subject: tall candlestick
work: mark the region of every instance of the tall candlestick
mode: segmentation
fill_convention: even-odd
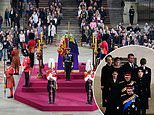
[[[38,52],[40,52],[40,40],[38,40]]]
[[[93,43],[94,45],[95,40],[94,33],[92,33],[92,37]]]
[[[40,36],[40,38],[41,42],[40,40],[41,44],[43,40],[42,41],[43,37],[43,33],[41,31]]]

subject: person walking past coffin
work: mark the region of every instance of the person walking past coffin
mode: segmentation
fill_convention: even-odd
[[[54,37],[56,33],[56,29],[55,25],[51,24],[53,23],[51,21],[48,27],[48,44],[52,44],[53,40]]]

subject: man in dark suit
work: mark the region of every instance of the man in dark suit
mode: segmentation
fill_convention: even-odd
[[[140,114],[142,115],[146,115],[146,109],[149,109],[149,103],[148,102],[151,98],[150,92],[149,81],[147,78],[147,77],[144,73],[144,71],[142,67],[140,67],[138,68],[138,72],[137,81],[136,79],[138,86],[138,92],[139,98],[141,102],[140,103]]]
[[[135,78],[137,74],[137,69],[138,67],[135,63],[135,61],[134,54],[130,53],[129,55],[128,53],[128,62],[122,66],[121,70],[122,72],[122,76],[124,76],[124,73],[128,72],[131,73],[132,79],[133,80],[135,80]]]
[[[112,61],[112,57],[113,56],[109,55],[105,58],[105,60],[107,64],[102,68],[101,75],[101,84],[102,94],[102,98],[103,102],[101,103],[103,103],[103,107],[106,107],[107,103],[106,97],[108,92],[107,85],[108,87],[109,80],[112,76],[112,72],[114,67],[113,68]]]
[[[135,11],[132,5],[131,8],[130,7],[129,12],[130,24],[133,25],[134,17]]]
[[[151,97],[151,92],[150,88],[151,82],[151,69],[150,68],[146,66],[146,62],[147,62],[145,58],[142,58],[140,61],[141,66],[140,66],[142,69],[145,77],[148,83],[148,97]]]

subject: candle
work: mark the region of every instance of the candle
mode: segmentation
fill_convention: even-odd
[[[42,44],[43,35],[42,31],[40,34],[40,40],[42,41],[40,41]]]
[[[94,33],[92,33],[92,37],[93,43],[93,45],[95,41],[94,38]]]
[[[38,40],[38,52],[40,52],[40,40]]]

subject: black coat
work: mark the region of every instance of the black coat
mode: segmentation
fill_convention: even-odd
[[[112,65],[110,66],[106,64],[102,69],[101,74],[101,86],[104,86],[102,93],[103,106],[105,106],[103,107],[107,106],[107,102],[105,100],[107,99],[108,95],[108,88],[107,88],[109,83],[109,79],[110,80],[112,76],[112,72],[114,68],[113,67]]]
[[[117,106],[118,107],[120,103],[119,99],[120,101],[120,92],[119,88],[120,90],[119,85],[119,80],[117,79],[115,83],[113,79],[110,79],[108,86],[108,98],[107,96],[108,103],[107,101],[108,105],[107,103],[108,107],[113,108],[116,110]]]
[[[151,95],[151,91],[150,89],[151,81],[151,69],[147,67],[144,68],[146,69],[143,69],[145,80],[146,78],[148,92],[148,96],[150,99]]]
[[[112,76],[112,72],[114,69],[114,67],[112,65],[110,66],[106,64],[102,69],[101,74],[101,86],[107,86],[109,82],[109,80],[110,80]]]
[[[121,67],[122,76],[124,77],[124,75],[126,72],[130,72],[131,74],[131,79],[134,80],[135,80],[135,78],[137,75],[137,70],[138,66],[134,63],[134,68],[131,67],[128,62]]]
[[[141,109],[148,109],[149,108],[148,99],[149,97],[150,99],[150,93],[149,82],[147,78],[145,77],[147,76],[144,76],[141,78],[138,77],[136,81],[137,81],[138,89],[138,94],[141,101],[140,105]]]

